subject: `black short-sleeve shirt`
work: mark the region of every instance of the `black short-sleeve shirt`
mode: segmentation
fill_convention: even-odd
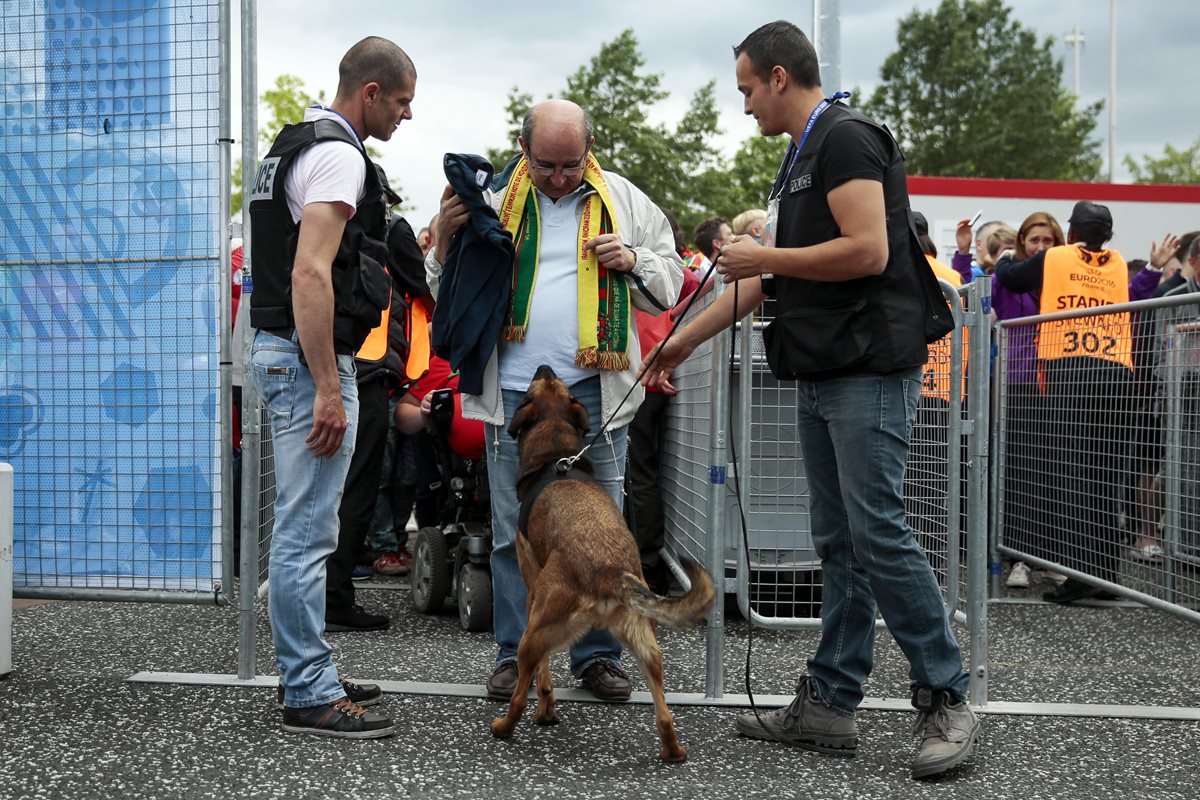
[[[867,124],[849,120],[837,124],[837,129],[824,139],[818,153],[807,142],[782,182],[776,244],[780,247],[802,247],[822,243],[836,238],[841,234],[827,202],[827,194],[850,180],[867,179],[882,183],[890,160],[890,143],[884,142],[879,131]],[[843,107],[835,105],[825,111],[814,126],[810,142],[822,126],[838,123],[847,113]]]

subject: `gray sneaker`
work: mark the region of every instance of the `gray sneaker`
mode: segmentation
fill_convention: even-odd
[[[754,713],[739,715],[734,724],[740,734],[753,738],[774,741],[825,754],[851,757],[855,755],[858,740],[854,717],[845,716],[824,705],[817,696],[810,677],[806,676],[798,684],[796,697],[788,707],[768,712],[761,712],[758,717]]]
[[[970,757],[982,733],[982,727],[978,718],[965,702],[956,700],[947,690],[932,690],[923,688],[917,690],[913,701],[919,712],[914,728],[914,733],[921,741],[918,753],[912,764],[912,778],[924,778],[940,774],[958,765]]]

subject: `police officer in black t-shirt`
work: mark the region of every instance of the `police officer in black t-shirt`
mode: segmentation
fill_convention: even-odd
[[[776,377],[799,382],[798,433],[810,489],[812,538],[823,568],[822,638],[789,708],[736,719],[741,734],[835,755],[854,755],[858,743],[854,714],[863,697],[863,683],[872,668],[875,611],[877,606],[910,663],[920,749],[912,767],[914,778],[938,774],[968,759],[981,732],[980,723],[966,703],[967,678],[934,574],[904,517],[903,488],[910,425],[916,412],[928,344],[951,330],[947,307],[918,246],[908,199],[902,156],[887,129],[838,102],[846,94],[824,95],[814,48],[802,32],[788,22],[764,24],[734,48],[738,89],[764,135],[789,134],[792,140],[769,196],[767,229],[761,245],[744,235],[722,249],[717,270],[736,286],[664,345],[643,382],[660,382],[702,342],[773,295],[779,312],[764,336],[769,364]]]

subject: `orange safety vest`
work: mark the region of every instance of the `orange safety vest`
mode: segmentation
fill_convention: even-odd
[[[952,333],[929,345],[928,350],[929,356],[923,371],[921,394],[926,397],[937,398],[947,403],[950,402],[951,351]],[[959,273],[926,253],[926,258],[935,276],[957,287],[961,285],[962,279]],[[968,341],[967,337],[968,331],[963,329],[963,366],[961,396],[965,398],[966,392]]]
[[[420,298],[413,300],[407,310],[405,332],[409,341],[409,349],[405,366],[406,378],[411,381],[417,380],[428,371],[431,350],[428,312]],[[388,308],[383,310],[379,324],[371,331],[355,356],[359,360],[371,362],[379,361],[385,357],[389,344],[389,325],[396,294],[393,292]]]
[[[388,337],[391,309],[394,299],[394,291],[389,298],[389,306],[382,311],[379,324],[369,332],[366,339],[355,355],[356,359],[368,362],[375,362],[381,360],[386,355],[388,346]]]
[[[431,353],[431,341],[429,325],[429,315],[425,305],[420,298],[415,298],[410,306],[408,316],[408,328],[410,347],[406,365],[406,377],[411,381],[415,381],[421,378],[429,369]]]
[[[1079,245],[1062,245],[1045,251],[1040,307],[1041,315],[1067,310],[1096,307],[1129,302],[1127,264],[1118,252],[1109,250],[1092,252]],[[1039,323],[1036,335],[1038,360],[1042,362],[1076,356],[1084,356],[1112,361],[1123,365],[1132,371],[1132,340],[1129,313],[1121,313]]]

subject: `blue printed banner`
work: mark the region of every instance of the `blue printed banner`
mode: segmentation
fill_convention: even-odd
[[[164,126],[169,122],[171,65],[167,7],[159,0],[48,0],[44,19],[45,91],[43,110],[51,131],[78,130],[108,132]]]
[[[220,573],[221,461],[218,391],[218,234],[224,225],[217,201],[218,3],[187,4],[181,0],[7,0],[0,51],[5,96],[0,125],[0,461],[14,465],[14,581],[15,585],[211,590]]]

